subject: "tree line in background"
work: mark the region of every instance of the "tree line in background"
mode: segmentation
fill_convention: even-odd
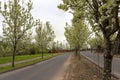
[[[74,17],[73,20],[75,19],[76,20],[72,22],[72,26],[75,27],[77,27],[73,24],[77,23],[81,23],[81,21],[86,22],[87,20],[90,25],[91,25],[92,29],[95,33],[96,36],[97,34],[97,37],[93,37],[93,39],[88,39],[89,41],[90,46],[93,47],[98,47],[99,48],[104,46],[104,62],[103,79],[101,80],[111,80],[112,64],[112,60],[114,55],[118,53],[119,48],[120,44],[120,0],[61,0],[64,2],[57,7],[65,11],[70,11],[70,13],[72,13]],[[68,42],[71,44],[71,41],[69,39],[71,39],[73,40],[74,40],[74,38],[76,43],[78,40],[73,36],[72,36],[69,38],[68,35],[65,36],[68,38]],[[71,35],[74,35],[74,33],[78,31],[76,31],[70,30],[73,32],[70,32]],[[96,43],[97,41],[104,44],[102,44],[102,45],[98,43],[97,46],[96,45]],[[87,28],[83,25],[79,25],[81,24],[77,25],[80,26],[84,28]],[[78,43],[76,46],[78,45],[81,40],[83,40],[84,39],[80,39]],[[66,32],[69,33],[67,29]],[[82,35],[81,35],[82,38],[84,38]],[[89,25],[88,26],[89,28]],[[82,28],[81,29],[82,31]],[[86,39],[87,41],[87,38]]]
[[[25,1],[15,0],[7,0],[9,1],[2,3],[1,1],[0,4],[0,13],[2,14],[3,20],[3,36],[0,37],[0,56],[4,57],[7,56],[12,56],[12,67],[14,67],[15,56],[18,55],[35,54],[35,53],[48,52],[54,48],[52,47],[54,42],[55,35],[51,25],[50,26],[50,22],[47,22],[43,24],[38,18],[38,20],[34,20],[34,18],[31,13],[31,11],[33,8],[33,2],[30,0],[29,1],[25,3]],[[34,31],[35,28],[35,33],[33,33]],[[33,37],[34,36],[36,37]]]

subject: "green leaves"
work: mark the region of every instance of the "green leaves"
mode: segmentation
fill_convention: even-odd
[[[10,33],[11,33],[11,36],[14,36],[13,30],[16,28],[16,34],[15,34],[17,37],[18,38],[23,35],[26,31],[32,27],[34,23],[33,22],[33,18],[30,12],[32,8],[32,2],[31,1],[27,3],[30,4],[26,6],[29,8],[25,8],[21,5],[19,0],[17,0],[15,1],[15,5],[14,6],[14,1],[9,1],[7,5],[5,2],[4,6],[4,10],[1,10],[1,14],[2,14],[5,20],[4,20],[3,24],[7,24],[6,25],[5,27],[4,25],[4,31],[6,26],[6,29],[9,28],[9,30],[5,31],[7,33],[5,34]]]
[[[86,41],[90,34],[90,32],[85,23],[85,15],[86,17],[85,12],[84,7],[85,9],[84,4],[85,6],[86,2],[85,0],[61,0],[64,2],[58,6],[58,8],[63,10],[66,11],[70,10],[72,13],[74,17],[73,16],[72,22],[72,26],[68,25],[66,25],[65,30],[65,35],[68,42],[71,46],[75,48],[79,46],[82,46]]]
[[[24,35],[25,37],[28,33],[28,29],[29,30],[33,27],[34,23],[32,15],[30,11],[32,10],[32,3],[30,0],[27,4],[29,5],[24,5],[27,3],[22,2],[25,4],[21,4],[21,0],[13,0],[15,1],[9,0],[8,2],[4,2],[3,8],[1,10],[0,8],[0,13],[1,13],[4,19],[3,22],[3,34],[5,39],[9,39],[9,43],[12,44],[9,46],[12,46],[11,49],[12,47],[11,52],[13,49],[13,58],[18,51],[17,48],[18,50],[18,45],[21,39],[25,38]],[[2,6],[1,4],[0,6]],[[25,6],[22,6],[23,5]]]
[[[58,8],[63,10],[66,11],[68,10],[68,8],[66,4],[60,4],[58,7]]]
[[[82,47],[83,45],[83,43],[84,45],[89,37],[90,33],[90,32],[86,25],[84,24],[83,20],[79,20],[79,24],[78,22],[75,23],[74,21],[73,26],[67,25],[67,27],[65,27],[65,35],[68,42],[73,48],[76,48],[77,46]]]
[[[51,43],[52,43],[55,37],[54,30],[53,32],[52,27],[49,22],[44,23],[46,24],[41,24],[43,23],[39,21],[41,20],[36,20],[36,27],[37,25],[36,30],[36,36],[35,37],[36,43],[40,49],[44,48],[44,50],[50,49],[48,48],[51,47]]]

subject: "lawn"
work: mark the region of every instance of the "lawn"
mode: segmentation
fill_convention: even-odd
[[[51,54],[46,54],[43,56],[47,56],[43,59],[42,58],[40,59],[36,59],[32,61],[25,62],[18,64],[15,65],[15,67],[11,67],[11,64],[10,66],[0,67],[0,73],[4,72],[9,71],[20,68],[27,66],[32,65],[39,62],[46,60],[47,60],[60,54],[56,54],[49,56]],[[18,61],[21,60],[25,59],[24,60],[35,58],[38,57],[42,56],[40,55],[42,54],[38,54],[34,55],[29,55],[19,56],[15,57],[18,58]],[[8,61],[6,59],[10,59],[12,57],[7,57],[9,58],[5,57],[7,58],[4,60]],[[1,59],[1,58],[0,57],[0,59]]]
[[[15,61],[20,61],[24,60],[31,59],[39,57],[41,57],[41,54],[35,54],[33,55],[23,55],[17,56],[15,57]],[[10,57],[0,57],[0,64],[3,64],[8,63],[12,61],[12,56],[8,56]],[[44,54],[44,56],[47,56],[51,54],[49,54]]]

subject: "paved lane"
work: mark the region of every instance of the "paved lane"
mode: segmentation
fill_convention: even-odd
[[[97,64],[98,64],[103,67],[103,59],[104,59],[102,55],[94,54],[89,51],[84,51],[80,53],[85,56]],[[113,58],[112,68],[112,72],[120,78],[120,59],[117,58]]]
[[[68,53],[66,54],[64,54],[51,59],[37,64],[30,66],[20,69],[6,73],[2,74],[0,74],[0,80],[52,80],[52,78],[56,75],[54,74],[58,74],[57,73],[61,68],[68,58],[70,54]]]

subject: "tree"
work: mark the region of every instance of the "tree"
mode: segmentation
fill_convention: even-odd
[[[42,51],[42,59],[43,57],[43,50],[44,52],[47,51],[52,45],[51,44],[53,41],[55,37],[54,30],[53,32],[52,27],[49,22],[44,23],[46,24],[41,24],[43,23],[39,21],[41,20],[37,20],[36,23],[36,27],[37,25],[36,30],[36,37],[35,35],[36,44],[38,44],[38,48],[39,46],[41,53]]]
[[[119,21],[120,23],[118,13],[119,13],[118,11],[120,3],[120,2],[116,0],[112,0],[104,1],[100,0],[98,3],[96,0],[92,0],[92,2],[89,1],[91,0],[87,0],[87,4],[88,3],[90,8],[90,12],[94,13],[90,15],[93,15],[93,17],[88,16],[90,17],[87,18],[91,19],[94,24],[94,27],[96,22],[97,26],[94,28],[97,28],[102,32],[105,44],[104,62],[103,80],[111,80],[112,59],[115,53],[116,55],[118,48],[118,47],[120,43],[120,28]],[[117,33],[117,35],[114,40],[111,40],[111,37],[115,34]]]
[[[0,7],[0,12],[4,18],[3,25],[3,33],[6,38],[9,38],[12,44],[13,52],[12,57],[13,55],[12,60],[12,67],[14,67],[14,64],[15,56],[17,52],[16,49],[17,51],[17,46],[19,41],[24,35],[27,31],[27,30],[31,29],[31,28],[33,25],[33,18],[31,14],[32,7],[32,3],[31,0],[29,0],[29,1],[25,7],[21,5],[23,5],[24,5],[24,3],[22,0],[22,4],[21,4],[20,0],[15,0],[13,1],[9,0],[7,4],[7,2],[4,3],[4,7],[2,10]]]
[[[39,48],[40,52],[42,52],[42,60],[43,58],[43,43],[41,42],[44,42],[43,36],[45,36],[44,32],[43,31],[43,27],[42,22],[39,21],[41,20],[36,20],[36,27],[37,25],[36,30],[36,36],[35,37],[36,43]]]
[[[72,23],[72,27],[71,27],[68,25],[65,29],[65,35],[68,42],[76,51],[76,57],[78,53],[78,52],[80,49],[81,47],[82,49],[83,44],[85,44],[90,34],[90,31],[89,30],[83,21],[84,20],[80,20],[78,19],[76,23],[76,19],[78,18],[74,17],[76,18],[73,18]],[[79,24],[78,22],[79,20]]]
[[[119,17],[120,1],[118,0],[62,0],[63,2],[63,4],[60,4],[59,7],[60,8],[67,11],[67,10],[72,9],[72,11],[78,13],[79,15],[79,12],[83,12],[84,9],[84,14],[80,14],[82,15],[88,19],[90,24],[92,24],[90,25],[98,31],[101,31],[103,35],[103,37],[105,44],[104,62],[103,80],[111,80],[111,74],[112,60],[114,53],[115,55],[118,50],[118,46],[120,45],[120,23],[119,25],[120,19],[119,21],[120,15]],[[112,38],[110,37],[114,35],[114,34],[118,34],[117,35],[113,41],[113,45],[111,39]],[[112,45],[112,49],[111,47]]]
[[[103,51],[104,47],[105,48],[104,44],[105,46],[103,38],[101,37],[96,36],[91,38],[86,42],[90,45],[91,50],[94,49],[92,50],[97,50],[99,52]]]
[[[23,37],[19,40],[17,51],[17,54],[20,55],[31,54],[35,54],[37,50],[36,48],[34,50],[34,47],[36,47],[33,43],[35,42],[33,42],[33,38],[32,31],[30,30],[28,30],[27,33],[25,33]],[[35,52],[35,50],[36,50],[36,51]]]
[[[50,26],[50,22],[47,21],[45,24],[45,25],[44,29],[46,34],[45,33],[46,37],[45,35],[45,41],[44,41],[46,44],[46,48],[50,49],[49,48],[53,45],[50,44],[54,41],[55,35],[55,34],[53,30],[51,24]]]

